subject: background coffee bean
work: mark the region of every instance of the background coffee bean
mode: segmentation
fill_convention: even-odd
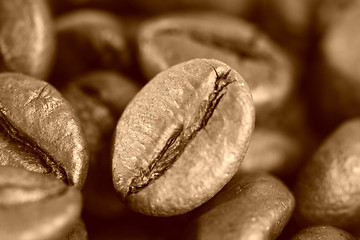
[[[40,79],[45,80],[50,72],[55,52],[55,37],[53,33],[53,24],[47,4],[44,0],[35,0],[31,1],[23,0],[14,0],[12,1],[0,1],[0,72],[9,71],[22,73]]]
[[[318,1],[318,5],[316,13],[316,16],[317,30],[321,33],[325,32],[329,26],[336,23],[346,9],[353,7],[354,5],[357,1],[351,0],[320,0],[322,1]]]
[[[0,76],[0,165],[8,165],[26,168],[28,170],[48,174],[53,174],[66,183],[81,188],[85,181],[88,165],[88,156],[82,131],[78,120],[69,104],[61,95],[57,90],[47,83],[21,74],[9,73],[2,73]]]
[[[301,163],[303,155],[303,149],[296,138],[278,130],[266,128],[261,128],[259,127],[254,130],[246,156],[238,171],[242,172],[257,171],[266,171],[284,178],[289,177],[296,172]]]
[[[263,28],[270,34],[272,38],[276,40],[288,49],[294,54],[298,54],[304,58],[310,45],[314,30],[313,26],[318,0],[305,0],[301,1],[293,0],[284,1],[278,0],[260,0],[261,2],[258,12],[260,20],[258,20]]]
[[[271,175],[263,173],[237,174],[214,198],[199,208],[187,230],[185,239],[225,239],[229,240],[236,239],[242,239],[246,240],[251,239],[276,239],[289,220],[295,205],[295,201],[294,197],[288,188],[279,180]]]
[[[58,42],[58,49],[55,67],[51,81],[57,86],[63,86],[66,82],[75,77],[88,71],[92,71],[96,69],[119,70],[127,70],[130,64],[130,56],[122,24],[118,17],[110,13],[98,10],[79,10],[63,15],[56,20],[56,31]]]
[[[148,79],[163,70],[178,63],[196,58],[213,58],[222,61],[241,74],[249,85],[254,101],[256,109],[257,123],[262,124],[266,123],[276,111],[286,108],[296,85],[296,70],[289,57],[270,39],[260,30],[248,22],[225,15],[201,12],[193,12],[174,15],[168,15],[145,22],[139,32],[138,42],[140,63]]]
[[[302,230],[292,238],[290,239],[293,240],[355,240],[355,238],[348,233],[340,229],[330,226],[316,226],[312,227],[306,228]]]
[[[328,27],[321,40],[319,48],[318,58],[316,62],[317,70],[317,75],[314,76],[312,87],[312,99],[316,108],[313,114],[317,114],[318,122],[318,128],[322,129],[327,133],[333,130],[339,124],[346,119],[360,115],[360,78],[359,61],[360,53],[355,49],[359,49],[360,35],[357,24],[360,20],[360,3],[354,3],[338,17],[336,21]]]
[[[62,238],[73,226],[80,216],[82,202],[80,192],[73,187],[69,187],[53,176],[32,172],[19,168],[4,166],[0,166],[0,239],[34,240],[53,239]]]
[[[356,118],[348,121],[339,126],[322,144],[300,172],[294,191],[297,202],[297,207],[296,216],[300,224],[306,225],[323,224],[327,224],[344,229],[355,230],[360,222],[359,205],[359,176],[358,171],[360,164],[359,152],[360,132],[360,119]]]
[[[201,59],[196,59],[175,66],[159,74],[140,91],[130,103],[119,120],[115,135],[113,159],[113,179],[115,187],[124,202],[134,210],[149,215],[166,216],[184,213],[193,209],[209,199],[221,189],[232,177],[244,156],[254,124],[254,115],[253,102],[247,85],[238,73],[220,61]]]
[[[97,217],[112,217],[117,216],[123,212],[124,208],[117,197],[113,187],[111,173],[111,139],[116,126],[117,121],[128,103],[140,89],[140,86],[130,79],[115,72],[105,71],[98,71],[85,74],[73,80],[68,84],[61,91],[65,98],[67,98],[73,107],[81,122],[88,145],[90,153],[90,161],[88,175],[83,191],[85,204],[85,211]]]
[[[64,240],[87,240],[88,238],[88,236],[84,222],[80,220],[76,223],[75,223],[73,227],[70,231],[66,236]]]

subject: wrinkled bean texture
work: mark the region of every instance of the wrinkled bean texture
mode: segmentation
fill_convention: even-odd
[[[234,174],[245,154],[254,124],[254,108],[249,89],[239,74],[223,63],[215,60],[197,59],[174,66],[158,75],[147,84],[135,97],[124,112],[116,128],[113,159],[113,179],[115,187],[125,203],[135,210],[146,214],[163,216],[180,214],[191,210],[209,199],[225,185]]]
[[[33,240],[194,239],[294,239],[318,239],[351,240],[360,238],[360,183],[359,179],[360,159],[360,44],[360,2],[355,0],[131,0],[0,0],[0,239]]]

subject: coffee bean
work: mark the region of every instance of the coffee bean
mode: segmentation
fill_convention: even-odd
[[[360,206],[359,202],[360,196],[360,190],[358,169],[360,168],[360,150],[359,146],[360,138],[360,119],[356,118],[345,122],[341,125],[326,139],[300,172],[294,191],[297,202],[297,206],[296,215],[298,222],[304,225],[327,224],[345,229],[349,229],[356,228],[360,222]]]
[[[103,217],[118,216],[124,209],[113,189],[111,174],[111,139],[116,126],[117,121],[128,103],[138,91],[141,87],[126,77],[114,72],[104,71],[97,71],[85,74],[73,80],[61,91],[65,98],[69,100],[80,120],[84,130],[85,137],[89,146],[90,156],[90,161],[88,175],[83,191],[84,195],[84,206],[87,213]]]
[[[0,165],[7,165],[21,167],[40,173],[55,175],[65,183],[81,188],[85,181],[88,164],[88,154],[85,147],[85,143],[78,119],[66,100],[65,101],[58,91],[46,82],[40,81],[21,74],[11,73],[2,73],[0,76]]]
[[[321,33],[327,32],[327,28],[336,23],[344,12],[346,12],[348,8],[352,8],[357,1],[355,0],[320,0],[322,1],[318,1],[318,5],[316,11],[316,24],[317,30]]]
[[[296,84],[294,67],[289,59],[277,45],[260,30],[248,22],[225,15],[201,12],[194,12],[174,15],[168,15],[145,22],[139,32],[138,42],[140,63],[144,72],[148,79],[167,68],[176,64],[196,58],[212,58],[222,61],[241,74],[249,86],[253,97],[256,109],[257,123],[263,124],[268,122],[269,118],[276,112],[287,108],[287,104]]]
[[[56,27],[58,43],[58,52],[52,81],[57,86],[63,86],[65,82],[79,75],[95,69],[122,70],[126,70],[130,63],[129,56],[129,50],[125,38],[123,27],[120,20],[116,16],[104,11],[96,10],[78,10],[62,16],[56,20]]]
[[[206,239],[208,240],[217,239],[236,240],[261,239],[265,240],[277,238],[289,220],[295,205],[295,200],[289,189],[278,179],[268,174],[262,173],[253,173],[247,174],[243,173],[235,176],[217,195],[204,205],[200,207],[194,218],[190,223],[184,238],[182,239]]]
[[[48,7],[44,0],[36,0],[32,1],[22,0],[16,0],[12,1],[0,1],[0,72],[8,71],[19,72],[40,79],[45,80],[50,72],[55,52],[55,37],[53,33],[53,27],[51,18]]]
[[[87,232],[86,227],[83,221],[78,221],[73,227],[69,233],[66,236],[64,240],[86,240],[88,239],[88,235]]]
[[[175,66],[159,74],[143,88],[130,103],[119,120],[115,135],[113,159],[113,179],[115,187],[124,202],[134,210],[149,215],[166,216],[184,213],[202,204],[218,192],[232,177],[244,156],[254,124],[254,111],[252,99],[248,88],[245,82],[238,73],[220,61],[201,59],[196,59]]]
[[[360,84],[359,51],[355,50],[360,48],[360,32],[357,24],[360,20],[360,4],[358,2],[345,10],[341,16],[328,29],[324,34],[320,43],[318,60],[316,61],[318,74],[313,80],[312,89],[313,87],[313,99],[317,107],[317,112],[319,120],[319,126],[325,125],[327,132],[331,131],[335,127],[343,121],[349,118],[359,116],[360,112]]]
[[[312,227],[306,228],[302,230],[292,238],[290,239],[293,240],[355,240],[355,238],[348,233],[340,229],[330,226],[316,226]]]
[[[266,171],[274,174],[280,177],[288,177],[295,173],[299,167],[303,156],[303,149],[298,139],[283,132],[282,131],[269,128],[260,128],[255,128],[255,129],[251,139],[249,148],[243,162],[238,171],[244,171],[248,172],[253,171]]]
[[[80,216],[82,202],[80,192],[73,187],[69,187],[53,176],[28,171],[24,169],[6,166],[0,166],[0,239],[32,240],[55,239],[60,238],[66,235]]]
[[[260,0],[261,2],[259,9],[259,15],[261,26],[275,39],[289,50],[304,57],[312,42],[313,34],[314,31],[313,26],[317,4],[322,1],[305,0],[301,1],[293,0],[289,0],[285,2],[280,0]]]

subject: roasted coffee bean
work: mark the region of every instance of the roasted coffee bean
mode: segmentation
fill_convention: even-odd
[[[352,117],[360,116],[360,73],[359,62],[360,52],[356,50],[360,48],[360,30],[358,26],[360,19],[360,3],[358,2],[346,10],[328,29],[324,34],[320,44],[318,64],[318,76],[315,77],[312,84],[314,104],[316,104],[320,125],[324,125],[328,126],[325,130],[329,131],[346,119]]]
[[[300,172],[294,191],[297,202],[296,216],[299,222],[304,225],[327,224],[345,229],[357,228],[360,222],[360,183],[359,185],[360,178],[358,169],[360,168],[360,150],[359,146],[360,138],[360,119],[356,118],[345,122],[326,139]]]
[[[245,82],[239,74],[223,63],[216,60],[196,59],[175,66],[159,74],[146,85],[135,97],[128,106],[121,117],[116,128],[113,158],[113,182],[123,201],[134,210],[148,215],[165,216],[181,214],[191,210],[208,200],[218,192],[231,178],[236,171],[246,152],[254,124],[254,107],[250,92]]]
[[[61,86],[67,81],[79,75],[95,69],[126,70],[130,63],[130,59],[129,50],[126,41],[122,24],[118,17],[110,13],[98,10],[78,10],[62,16],[56,20],[56,27],[58,43],[58,51],[52,82],[57,86]]]
[[[23,0],[14,0],[12,1],[0,1],[0,72],[9,71],[22,73],[40,79],[45,80],[51,69],[55,51],[55,38],[53,32],[53,26],[48,7],[44,0],[35,0],[31,1]]]
[[[269,119],[275,112],[287,107],[286,105],[296,85],[295,70],[290,60],[275,43],[253,25],[245,21],[224,15],[200,12],[193,12],[166,16],[150,20],[145,23],[139,31],[138,43],[140,63],[146,76],[149,79],[158,73],[173,65],[196,58],[213,58],[222,61],[241,74],[249,86],[254,100],[256,109],[257,123],[267,123]]]
[[[247,174],[243,173],[237,175],[213,198],[199,209],[187,230],[185,239],[205,239],[209,240],[216,239],[236,240],[261,239],[265,240],[276,239],[279,235],[289,220],[295,205],[295,200],[289,189],[278,179],[266,173],[253,173]]]
[[[114,191],[111,176],[111,139],[119,118],[126,106],[139,90],[140,86],[126,77],[114,72],[104,71],[97,71],[85,74],[71,81],[61,92],[73,107],[81,122],[88,145],[90,153],[90,161],[88,175],[83,191],[84,197],[85,211],[94,215],[105,217],[117,216],[123,209]]]
[[[85,181],[88,165],[88,154],[85,147],[85,142],[78,119],[69,104],[61,95],[57,90],[47,83],[21,74],[11,73],[2,73],[0,76],[0,165],[7,165],[21,167],[31,171],[47,174],[52,174],[66,183],[81,188]]]
[[[0,166],[0,239],[15,240],[29,240],[62,239],[71,229],[80,216],[82,202],[80,192],[73,187],[66,186],[63,182],[55,178],[54,176],[31,172],[24,169],[6,166]]]
[[[292,238],[290,239],[293,240],[355,240],[355,238],[348,233],[340,229],[330,226],[314,226],[312,227],[306,228],[302,230]]]
[[[254,171],[266,171],[281,177],[288,177],[295,173],[301,162],[304,150],[300,143],[296,138],[278,130],[266,128],[255,128],[254,132],[251,138],[249,148],[243,161],[238,171],[243,171],[247,172]]]

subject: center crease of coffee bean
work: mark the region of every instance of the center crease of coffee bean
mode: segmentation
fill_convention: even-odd
[[[56,177],[61,180],[68,185],[73,185],[69,180],[65,171],[62,166],[55,162],[55,161],[47,152],[42,149],[24,133],[16,129],[6,117],[5,112],[4,114],[4,109],[0,108],[0,133],[6,132],[14,141],[20,145],[24,146],[28,152],[32,152],[34,155],[38,156],[39,164],[43,166],[47,171],[49,173],[55,174]]]
[[[213,68],[216,74],[216,78],[213,91],[209,95],[207,100],[202,101],[193,122],[187,126],[180,125],[166,142],[165,145],[160,152],[151,162],[150,167],[141,169],[136,177],[133,178],[129,187],[126,197],[141,190],[165,173],[165,171],[171,167],[184,151],[186,146],[192,141],[200,130],[204,129],[220,101],[227,91],[227,86],[235,81],[227,78],[231,70],[230,69],[226,72],[218,73],[214,67]]]

